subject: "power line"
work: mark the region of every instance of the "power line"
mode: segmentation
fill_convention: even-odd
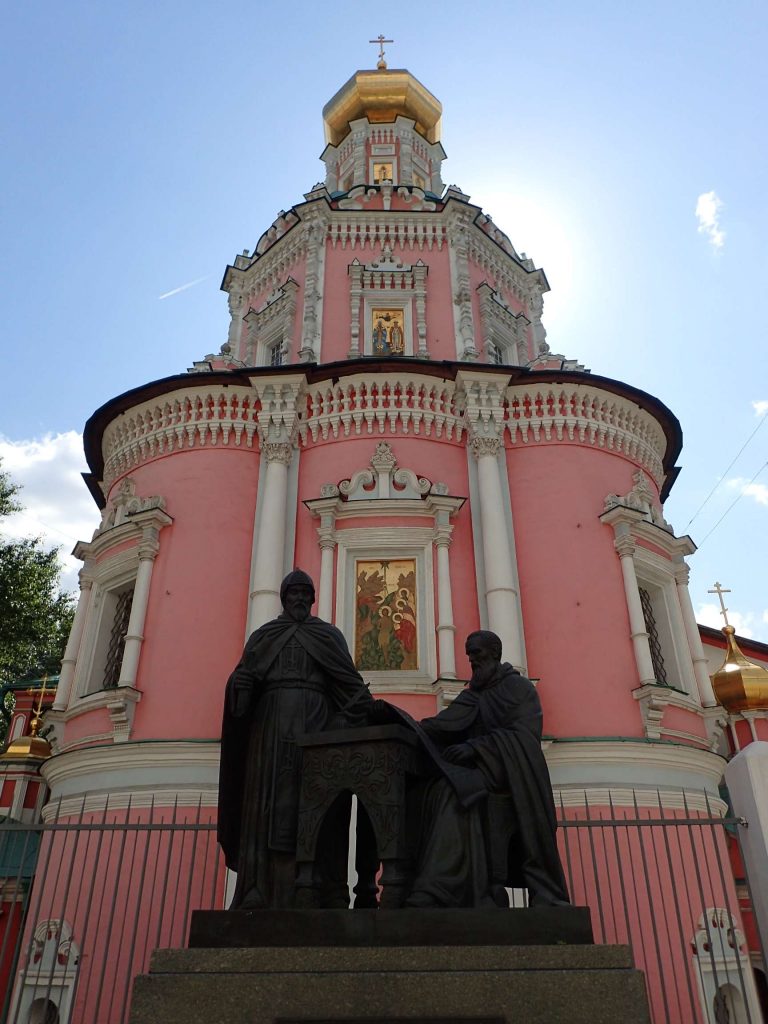
[[[747,489],[756,479],[768,465],[766,461],[758,470],[747,484],[743,487],[738,495],[727,509],[701,541],[698,545],[699,550],[707,539],[714,531],[743,496]]]
[[[768,409],[761,417],[758,423],[740,449],[734,458],[718,479],[716,484],[712,489],[686,525],[686,531],[706,505],[725,480],[726,475],[734,465],[747,446],[768,417]]]

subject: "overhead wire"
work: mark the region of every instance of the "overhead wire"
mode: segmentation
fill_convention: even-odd
[[[763,413],[758,423],[750,434],[726,469],[720,475],[715,485],[709,493],[686,525],[686,531],[706,505],[714,494],[724,482],[727,475],[730,470],[735,464],[747,446],[760,428],[768,418],[768,408]]]
[[[707,539],[715,530],[744,495],[749,487],[768,466],[767,460],[758,470],[751,479],[740,491],[738,495],[700,542],[697,546],[700,549],[703,544]]]

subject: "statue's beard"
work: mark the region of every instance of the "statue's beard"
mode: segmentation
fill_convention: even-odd
[[[470,686],[474,688],[481,688],[491,682],[497,671],[499,666],[499,662],[492,662],[479,666],[474,669],[470,681]]]
[[[298,622],[302,622],[306,620],[309,615],[310,609],[309,605],[303,604],[295,605],[290,609],[290,614],[293,619]]]

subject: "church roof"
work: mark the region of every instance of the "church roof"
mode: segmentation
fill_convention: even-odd
[[[379,68],[375,70],[358,70],[322,108],[326,142],[336,146],[350,132],[350,122],[359,118],[366,118],[372,122],[394,122],[399,115],[415,120],[415,129],[431,143],[440,142],[442,104],[406,69]]]

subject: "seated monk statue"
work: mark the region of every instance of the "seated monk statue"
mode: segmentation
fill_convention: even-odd
[[[422,782],[415,791],[412,818],[418,825],[414,840],[415,878],[405,905],[411,907],[509,906],[505,886],[528,888],[530,906],[568,904],[568,894],[556,843],[555,809],[548,769],[541,749],[542,713],[540,701],[534,685],[507,663],[501,664],[502,644],[497,634],[480,630],[467,637],[466,651],[473,672],[468,687],[443,711],[419,724],[450,766],[463,766],[479,781],[487,799],[462,803],[446,775]],[[512,834],[508,855],[505,848],[504,879],[492,877],[490,849],[499,831],[503,839]],[[511,821],[498,820],[499,806],[503,812]],[[487,798],[502,795],[504,800]]]

